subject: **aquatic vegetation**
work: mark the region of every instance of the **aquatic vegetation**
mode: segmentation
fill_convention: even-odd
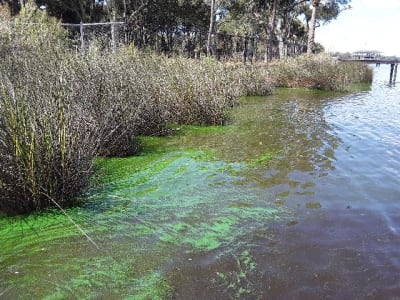
[[[238,176],[228,170],[238,170],[239,166],[212,159],[198,151],[150,153],[125,159],[121,169],[121,159],[102,159],[98,163],[104,175],[104,180],[86,199],[83,207],[68,211],[71,216],[84,228],[98,245],[98,250],[80,236],[79,231],[61,214],[37,215],[24,219],[1,219],[2,247],[0,251],[0,265],[16,271],[16,276],[11,280],[12,272],[1,275],[0,289],[5,289],[11,284],[18,287],[20,299],[27,298],[28,293],[43,298],[62,299],[71,295],[89,297],[131,295],[131,299],[169,299],[173,293],[173,288],[166,278],[162,265],[167,265],[176,251],[191,254],[214,251],[230,253],[238,244],[238,240],[247,236],[252,227],[257,223],[279,222],[287,214],[284,208],[277,207],[271,202],[257,202],[257,198],[246,192],[246,187],[234,185]],[[47,277],[51,273],[55,283],[45,286],[39,283]],[[32,259],[41,263],[41,267],[29,263]],[[69,252],[68,247],[60,252],[60,247],[73,244]],[[28,274],[38,272],[44,275],[32,277]],[[214,184],[223,180],[224,184]],[[249,205],[237,205],[242,202]]]
[[[263,276],[258,273],[256,268],[257,266],[252,257],[249,250],[244,250],[238,255],[233,255],[235,269],[231,270],[227,272],[216,272],[216,276],[210,281],[216,285],[221,285],[225,290],[225,294],[229,295],[230,299],[247,299],[247,297],[254,299],[255,286],[252,282],[250,278],[252,276]]]
[[[179,57],[171,58],[140,52],[133,47],[120,48],[116,53],[103,52],[93,43],[86,52],[77,53],[72,49],[66,33],[55,20],[27,5],[26,12],[16,18],[15,24],[5,23],[0,35],[2,47],[0,69],[0,211],[9,214],[24,214],[58,206],[67,207],[77,204],[77,197],[85,192],[90,184],[94,161],[98,157],[125,157],[139,152],[138,135],[156,136],[169,133],[168,124],[220,125],[226,123],[228,110],[237,103],[239,97],[245,93],[247,74],[230,70],[226,65],[212,60],[196,61]]]
[[[132,47],[121,49],[115,53],[100,52],[93,44],[87,53],[75,54],[66,47],[52,47],[51,28],[59,26],[51,22],[42,45],[33,38],[15,40],[9,37],[24,37],[23,30],[17,34],[11,31],[0,36],[5,45],[0,67],[0,212],[14,214],[45,210],[49,207],[70,206],[79,203],[81,207],[67,210],[68,217],[56,211],[35,214],[24,218],[0,218],[0,296],[25,299],[34,297],[46,299],[79,298],[97,298],[168,299],[173,297],[173,283],[167,279],[172,266],[180,265],[181,256],[211,253],[218,257],[234,257],[234,269],[216,274],[227,294],[239,299],[255,292],[249,277],[258,275],[255,263],[248,250],[237,252],[246,246],[254,228],[266,228],[280,222],[289,226],[294,225],[284,201],[277,201],[273,195],[265,192],[265,187],[274,180],[255,175],[279,160],[280,155],[290,158],[277,176],[285,177],[293,164],[298,164],[302,169],[311,170],[314,153],[309,156],[293,142],[309,142],[311,137],[305,127],[319,128],[320,137],[310,148],[315,149],[324,143],[325,123],[318,118],[319,114],[311,110],[297,98],[286,107],[275,110],[249,105],[237,115],[240,125],[210,127],[198,126],[207,124],[222,125],[229,119],[227,113],[244,94],[268,94],[272,87],[266,82],[266,70],[224,65],[213,60],[193,61],[181,58],[167,58],[139,52]],[[292,189],[313,187],[288,178],[285,182]],[[83,228],[95,243],[89,243],[78,229]],[[128,156],[140,150],[140,155],[126,158],[109,158],[115,156]],[[306,203],[307,208],[321,208],[320,203]],[[260,232],[264,240],[269,238],[268,232]],[[33,27],[27,32],[38,38]],[[270,133],[278,130],[283,133],[278,137]],[[274,104],[263,99],[265,106]],[[257,116],[257,123],[248,119]],[[312,111],[313,120],[306,119]],[[280,197],[290,195],[282,191]]]
[[[250,165],[255,166],[257,166],[262,165],[266,163],[270,160],[276,157],[277,157],[278,153],[266,153],[261,155],[257,158],[253,159],[250,161]]]
[[[274,86],[285,87],[295,87],[312,88],[335,91],[345,91],[354,90],[353,85],[363,83],[372,83],[372,69],[365,64],[342,62],[337,61],[336,59],[326,54],[320,54],[318,55],[304,55],[297,57],[290,57],[276,62],[269,71],[269,79]]]
[[[306,208],[313,209],[318,209],[322,207],[322,205],[318,202],[307,202],[306,204]]]

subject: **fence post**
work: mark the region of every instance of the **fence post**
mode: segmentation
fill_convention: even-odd
[[[124,20],[124,44],[127,45],[128,43],[128,25],[126,17]]]
[[[115,52],[116,48],[116,44],[115,29],[116,15],[114,10],[113,15],[113,16],[111,24],[111,46],[112,52]]]
[[[84,48],[84,32],[83,23],[81,19],[80,26],[80,36],[81,50],[85,49]]]

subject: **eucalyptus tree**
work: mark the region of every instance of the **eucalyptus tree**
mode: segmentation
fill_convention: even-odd
[[[311,12],[311,16],[309,20],[309,24],[307,49],[307,53],[313,53],[315,49],[315,32],[316,26],[318,21],[322,21],[324,23],[330,22],[331,20],[336,19],[340,12],[346,9],[350,8],[349,4],[352,0],[310,0],[312,8]]]
[[[267,45],[265,53],[265,61],[268,61],[272,59],[272,55],[273,55],[272,51],[274,38],[275,38],[276,20],[278,7],[279,3],[279,0],[273,0],[271,8],[270,18],[269,19],[268,26],[268,30],[269,36]]]
[[[226,17],[222,22],[222,28],[232,31],[236,34],[240,34],[248,36],[257,36],[263,38],[267,41],[265,49],[265,60],[271,60],[273,52],[272,50],[274,42],[276,39],[276,30],[278,17],[280,16],[280,7],[283,0],[237,0],[231,1],[228,7],[228,13]]]
[[[315,28],[321,24],[329,22],[337,17],[341,11],[348,8],[348,5],[351,0],[231,0],[226,7],[227,13],[224,19],[220,21],[220,28],[232,32],[233,34],[256,35],[266,39],[265,59],[268,60],[272,58],[272,50],[274,41],[278,39],[284,43],[288,40],[304,43],[309,42],[308,50],[312,52],[314,48],[314,44]]]
[[[206,47],[207,55],[210,55],[212,51],[211,52],[212,44],[212,37],[216,30],[216,21],[218,15],[220,20],[221,15],[225,14],[227,7],[227,5],[231,2],[233,1],[229,0],[204,0],[204,4],[209,5],[209,22],[207,36],[207,43]]]
[[[183,40],[185,35],[189,39],[189,35],[195,35],[199,32],[207,32],[207,27],[209,23],[209,7],[201,0],[165,0],[161,1],[157,0],[126,0],[126,18],[128,25],[132,30],[132,34],[135,35],[135,44],[140,47],[154,46],[158,44],[157,48],[167,52],[172,50],[175,40]],[[120,3],[119,15],[121,15],[121,9],[125,6],[121,5],[121,0],[113,0]]]
[[[315,31],[316,21],[317,8],[319,7],[321,1],[319,0],[312,0],[312,11],[309,29],[308,35],[307,52],[309,54],[314,52]]]
[[[208,33],[207,44],[207,55],[209,56],[211,53],[211,41],[212,35],[214,31],[215,12],[215,0],[211,0],[210,7],[210,21]]]
[[[285,0],[281,0],[278,18],[281,20],[280,27],[280,31],[281,37],[283,41],[289,41],[300,44],[305,43],[306,39],[307,29],[305,24],[301,20],[300,16],[304,14],[304,7],[306,1],[300,2],[301,1]]]

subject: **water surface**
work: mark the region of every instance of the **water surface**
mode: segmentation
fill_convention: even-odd
[[[85,238],[67,218],[56,211],[23,219],[0,219],[0,299],[326,299],[400,299],[400,150],[400,101],[398,85],[388,85],[389,70],[385,65],[375,70],[375,78],[370,90],[343,95],[319,91],[277,89],[273,96],[245,99],[240,107],[233,109],[228,126],[212,128],[175,128],[175,135],[165,138],[146,139],[144,154],[131,158],[100,161],[102,185],[84,198],[85,206],[67,212],[92,239],[94,243]]]

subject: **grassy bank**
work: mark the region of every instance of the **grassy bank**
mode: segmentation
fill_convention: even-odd
[[[346,62],[339,62],[334,58],[326,54],[320,54],[318,55],[305,55],[281,60],[272,65],[268,72],[268,79],[273,86],[280,87],[296,88],[298,87],[340,91],[348,91],[352,90],[352,85],[360,83],[368,83],[372,82],[372,70],[365,64]]]
[[[191,60],[178,57],[172,58],[137,51],[133,46],[122,48],[115,52],[109,52],[98,48],[94,41],[86,51],[76,52],[67,34],[55,20],[26,7],[14,24],[0,23],[0,212],[11,214],[22,214],[58,206],[63,207],[75,205],[76,197],[87,189],[93,172],[94,161],[98,156],[119,157],[135,154],[139,148],[137,137],[143,135],[162,135],[167,133],[169,124],[221,125],[225,123],[228,110],[238,102],[240,97],[246,95],[265,95],[272,92],[271,83],[281,86],[302,86],[330,89],[337,89],[352,81],[365,80],[366,69],[338,66],[326,57],[307,57],[279,62],[271,68],[224,64],[211,59]]]

